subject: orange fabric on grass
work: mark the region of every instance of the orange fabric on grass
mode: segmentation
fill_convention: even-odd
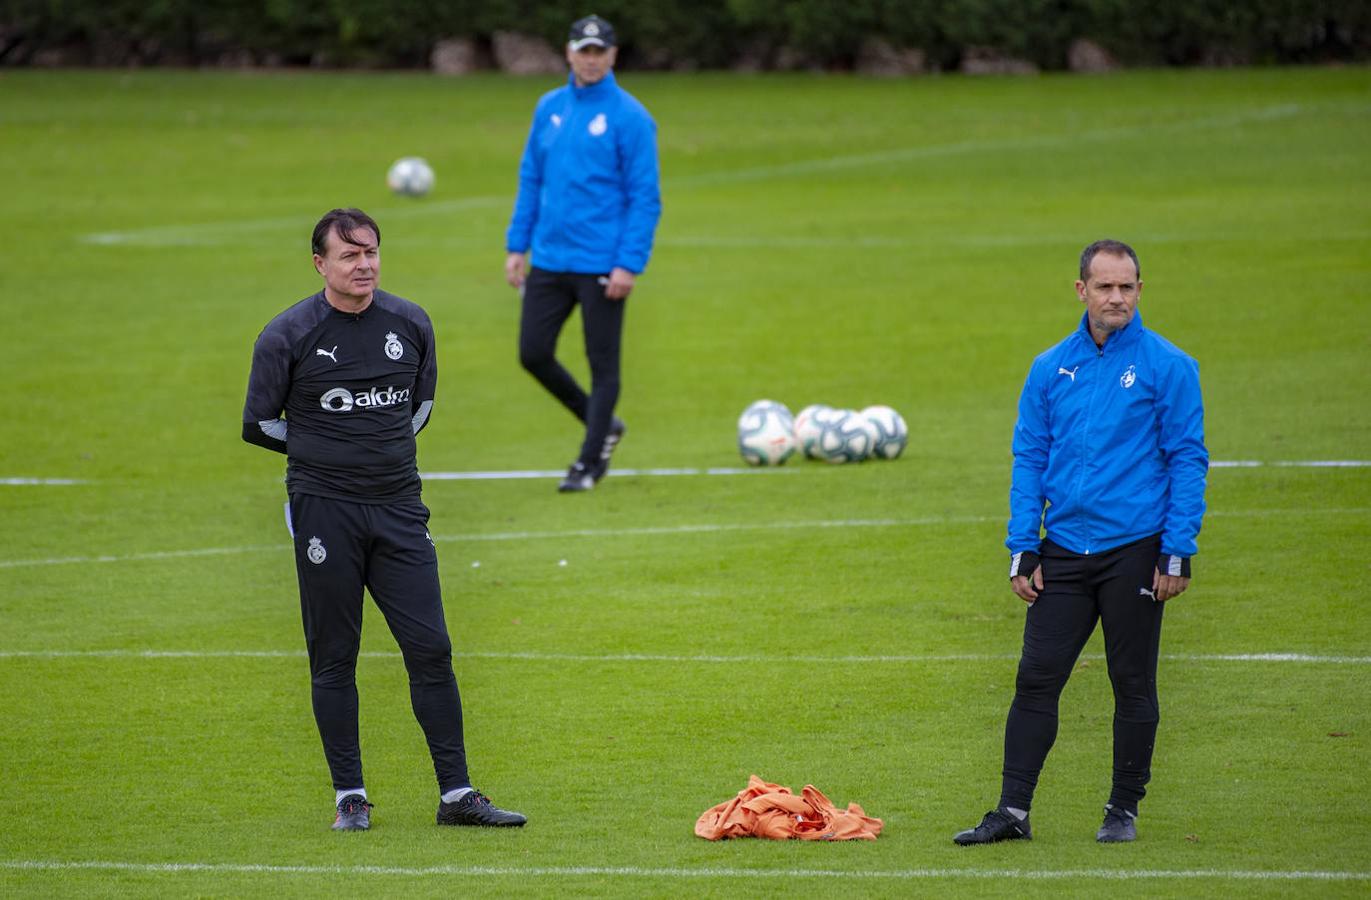
[[[749,836],[773,839],[830,840],[875,840],[883,828],[883,820],[868,816],[858,804],[850,803],[846,810],[839,810],[820,790],[807,784],[798,797],[789,788],[764,781],[752,774],[747,788],[730,800],[712,807],[700,816],[695,825],[695,835],[708,840],[716,840]]]

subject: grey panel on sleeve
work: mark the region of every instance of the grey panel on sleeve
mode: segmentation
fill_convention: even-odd
[[[433,400],[426,400],[421,402],[418,411],[413,415],[412,422],[413,433],[417,435],[427,423],[433,404]]]

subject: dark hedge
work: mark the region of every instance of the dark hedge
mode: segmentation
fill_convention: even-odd
[[[1364,0],[905,0],[604,0],[593,4],[519,0],[223,0],[215,4],[185,0],[0,0],[0,65],[287,65],[424,67],[437,39],[468,36],[485,48],[496,31],[523,31],[560,45],[571,20],[594,9],[617,25],[622,45],[620,65],[627,68],[724,68],[735,66],[842,69],[853,66],[864,41],[875,36],[897,47],[921,49],[931,68],[955,68],[968,50],[1027,60],[1044,69],[1064,69],[1072,40],[1087,37],[1128,65],[1210,65],[1360,61],[1371,58],[1371,4]]]

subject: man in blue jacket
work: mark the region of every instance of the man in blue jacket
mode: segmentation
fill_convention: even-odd
[[[606,474],[612,452],[625,433],[625,424],[613,415],[620,388],[620,351],[625,302],[648,261],[661,208],[654,120],[640,102],[617,86],[612,70],[618,52],[611,24],[593,15],[572,24],[566,54],[571,70],[568,84],[544,95],[538,102],[520,167],[519,190],[507,235],[506,280],[523,293],[519,346],[521,364],[586,427],[581,450],[558,488],[564,492],[590,490]],[[592,386],[588,394],[554,356],[561,328],[579,303]]]
[[[1145,793],[1159,716],[1156,676],[1164,602],[1186,591],[1203,514],[1208,455],[1203,440],[1203,413],[1197,362],[1145,326],[1136,310],[1142,287],[1137,255],[1127,244],[1109,240],[1092,243],[1082,253],[1076,291],[1086,311],[1076,332],[1035,359],[1021,395],[1014,437],[1008,537],[1011,589],[1028,604],[1015,694],[1006,722],[1001,800],[976,827],[953,836],[962,845],[1031,838],[1029,812],[1038,777],[1058,730],[1058,697],[1098,620],[1103,628],[1109,674],[1115,698],[1112,789],[1096,839],[1104,844],[1135,840],[1138,805]]]

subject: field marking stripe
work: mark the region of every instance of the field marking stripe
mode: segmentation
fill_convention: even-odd
[[[203,548],[169,551],[158,551],[121,555],[78,556],[28,560],[12,560],[0,561],[0,569],[77,564],[125,562],[132,561],[151,561],[169,559],[232,555],[269,551],[283,551],[292,549],[290,544],[278,544],[274,545],[250,545],[235,547]]]
[[[312,217],[284,216],[279,217],[155,226],[119,231],[87,233],[79,237],[83,243],[101,246],[137,245],[154,246],[216,245],[235,234],[283,230],[306,230],[315,222]],[[440,201],[428,200],[423,203],[373,209],[378,218],[387,220],[420,218],[472,209],[512,204],[514,195],[487,195],[462,197]]]
[[[786,474],[802,471],[795,467],[663,467],[659,468],[614,468],[615,476],[678,476],[701,475],[718,476],[764,474]],[[515,480],[565,477],[565,469],[559,470],[454,471],[421,472],[420,476],[425,481],[466,480]]]
[[[1358,468],[1371,467],[1371,460],[1291,460],[1267,462],[1255,460],[1212,460],[1209,464],[1209,468],[1243,468],[1282,467],[1286,468],[1295,467],[1320,468]]]
[[[649,467],[649,468],[615,468],[615,474],[622,477],[724,476],[764,474],[787,474],[803,471],[797,467]],[[564,470],[487,470],[483,471],[452,471],[420,472],[423,481],[463,481],[548,479],[564,477]],[[1214,460],[1208,465],[1213,469],[1278,467],[1287,468],[1360,468],[1371,467],[1371,460],[1295,460],[1266,462],[1257,460]],[[28,477],[0,477],[0,486],[38,486],[79,485],[98,483],[85,479]]]
[[[582,654],[529,651],[453,651],[454,658],[467,659],[601,663],[646,662],[722,664],[814,664],[818,665],[845,664],[1013,661],[1020,657],[1013,653],[848,655],[834,656],[804,655],[693,655],[622,653],[616,654]],[[305,650],[144,650],[108,649],[104,650],[22,650],[0,651],[0,659],[49,659],[90,658],[162,659],[248,658],[261,659],[305,659]],[[1179,662],[1220,662],[1291,663],[1348,665],[1371,665],[1371,656],[1323,655],[1287,652],[1264,652],[1260,653],[1162,654],[1160,659]],[[371,658],[398,659],[402,655],[397,651],[363,651],[358,655]],[[1081,660],[1104,661],[1103,654],[1082,654]]]
[[[1134,135],[1231,127],[1297,116],[1316,107],[1287,104],[1270,105],[1226,114],[1155,124],[1087,130],[1064,135],[1035,135],[967,140],[854,154],[837,154],[757,167],[726,169],[672,177],[663,180],[665,190],[772,179],[974,153],[1050,148],[1085,141],[1110,141]],[[78,237],[82,243],[107,246],[138,244],[147,246],[212,245],[236,233],[308,228],[312,220],[295,216],[230,221],[192,223],[83,234]],[[513,194],[462,197],[373,210],[381,219],[416,218],[446,214],[463,209],[506,206],[513,202]]]
[[[942,253],[941,247],[976,248],[1044,247],[1075,243],[1075,236],[1035,232],[1027,234],[941,234],[931,238],[927,235],[889,236],[878,235],[801,237],[744,235],[673,235],[657,239],[654,245],[701,249],[743,250],[758,248],[785,250],[837,249],[846,250],[884,250],[894,248]],[[1237,242],[1250,241],[1249,237],[1226,231],[1222,233],[1196,232],[1191,233],[1169,232],[1132,232],[1135,242],[1148,245],[1164,243],[1209,244],[1221,241]],[[1311,243],[1325,243],[1330,241],[1363,242],[1371,238],[1371,230],[1333,230],[1323,233],[1304,232],[1289,241]]]
[[[710,533],[746,530],[877,527],[912,527],[978,523],[997,520],[1001,517],[932,517],[917,519],[836,520],[797,522],[708,524],[617,529],[583,529],[559,531],[534,531],[455,535],[432,535],[434,543],[495,542],[584,537],[588,538]],[[25,560],[0,560],[0,569],[77,564],[159,560],[189,557],[239,554],[268,551],[289,551],[293,545],[284,542],[280,544],[148,552],[122,555],[79,556]]]
[[[637,528],[507,532],[432,536],[434,543],[470,543],[577,538],[591,538],[723,533],[737,531],[896,527],[919,527],[980,524],[1004,521],[1004,515],[990,516],[965,516],[925,517],[902,519],[828,520],[752,523],[713,523],[671,526],[646,526]],[[0,569],[45,567],[63,565],[116,563],[244,554],[273,551],[287,552],[292,546],[284,542],[280,544],[156,551],[118,555],[79,556],[10,560],[0,560]],[[1207,513],[1208,517],[1259,518],[1300,515],[1324,516],[1335,515],[1364,515],[1371,511],[1365,507],[1283,510],[1214,510]]]
[[[706,867],[570,866],[444,866],[412,867],[363,865],[349,866],[291,865],[186,862],[144,863],[97,860],[73,861],[44,860],[0,860],[0,868],[22,871],[126,871],[171,874],[188,873],[310,875],[374,875],[412,877],[471,875],[525,877],[547,877],[612,876],[638,878],[829,878],[919,880],[931,879],[1140,880],[1337,881],[1371,881],[1371,872],[1306,870],[1142,869],[1138,870],[1093,868],[1052,870],[1008,869],[930,868],[894,870],[767,869]]]
[[[798,160],[792,162],[679,176],[667,180],[666,187],[711,185],[762,180],[916,161],[926,159],[986,152],[1044,149],[1087,141],[1111,141],[1136,135],[1154,135],[1160,132],[1236,127],[1245,123],[1268,121],[1290,117],[1305,112],[1299,104],[1277,104],[1231,113],[1165,123],[1096,129],[1065,134],[1041,135],[1034,134],[986,139],[974,139],[853,154],[842,154]]]
[[[747,475],[788,474],[804,471],[801,467],[735,467],[719,466],[715,467],[671,467],[615,468],[614,473],[621,477],[728,476]],[[482,471],[453,471],[419,472],[423,481],[465,481],[547,479],[564,477],[566,470],[486,470]],[[1331,460],[1294,460],[1272,461],[1248,460],[1212,460],[1209,464],[1210,469],[1246,469],[1270,467],[1285,468],[1371,468],[1371,460]],[[0,486],[86,485],[99,482],[85,479],[12,476],[0,478]],[[827,467],[811,466],[813,470],[824,471]]]
[[[0,478],[0,485],[17,486],[71,485],[84,484],[90,483],[82,479],[60,478],[13,477]]]

